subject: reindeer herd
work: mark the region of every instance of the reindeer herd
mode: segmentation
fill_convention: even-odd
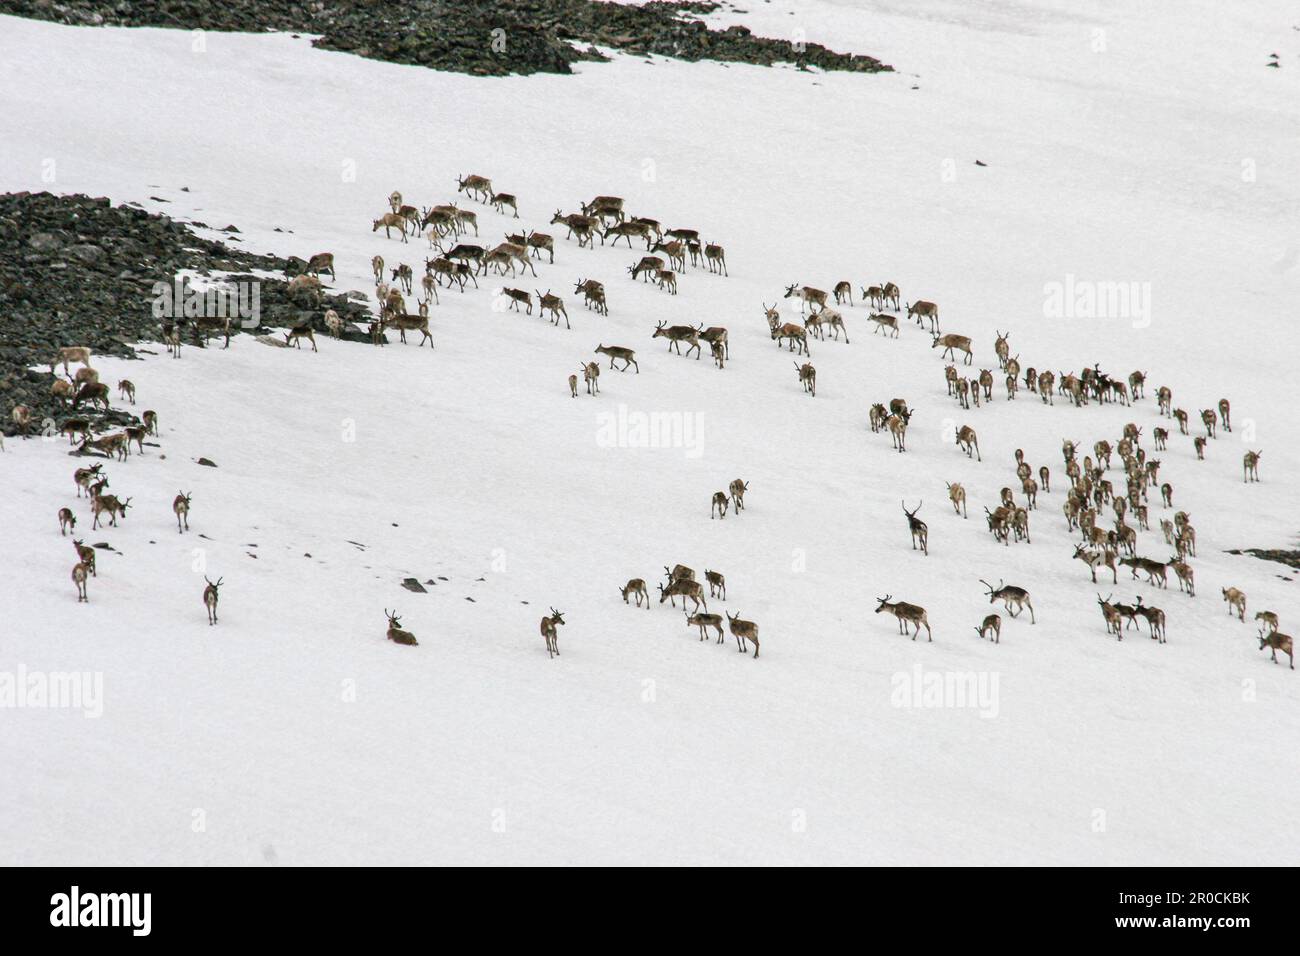
[[[65,420],[58,432],[68,437],[78,456],[91,455],[125,464],[131,454],[131,442],[136,444],[136,454],[144,455],[145,436],[159,436],[157,412],[150,409],[142,413],[139,425],[127,425],[122,430],[93,438],[91,421],[79,418]],[[103,461],[74,469],[73,477],[76,497],[86,502],[92,522],[90,530],[116,529],[134,506],[132,496],[121,498],[106,491],[110,484]],[[97,579],[96,546],[86,545],[84,538],[76,537],[77,515],[70,506],[58,507],[56,517],[61,537],[71,537],[76,557],[70,576],[76,590],[78,603],[89,603],[88,587],[90,579]],[[70,363],[82,364],[74,380],[97,384],[99,376],[90,365],[91,351],[85,347],[59,348],[51,365],[51,373],[62,363],[66,376]],[[188,532],[192,493],[181,490],[173,499],[171,508],[180,535]],[[201,596],[211,625],[217,622],[218,591],[223,579],[213,582],[205,578],[206,584]],[[14,408],[12,419],[25,439],[29,436],[30,410],[20,404]],[[131,405],[135,405],[136,387],[129,379],[118,382],[119,395]],[[52,423],[48,423],[46,437],[54,437]],[[75,411],[77,399],[73,395],[68,402]]]
[[[423,235],[429,246],[414,313],[406,306],[418,283],[412,266],[373,255],[371,263],[378,312],[367,330],[374,345],[386,344],[386,330],[420,335],[416,347],[434,343],[428,320],[442,293],[479,289],[479,277],[513,278],[555,264],[557,236],[530,229],[509,229],[495,246],[479,244],[480,214],[459,204],[462,197],[515,220],[521,218],[515,194],[497,192],[487,176],[458,176],[456,202],[416,208],[396,190],[388,198],[388,209],[372,221],[372,232],[404,244]],[[1187,598],[1195,598],[1196,532],[1185,510],[1158,524],[1171,556],[1164,560],[1138,555],[1140,532],[1150,532],[1150,491],[1157,491],[1162,509],[1173,509],[1173,485],[1160,479],[1161,462],[1142,445],[1145,427],[1130,421],[1119,436],[1102,437],[1082,456],[1079,442],[1067,439],[1061,448],[1067,485],[1062,510],[1067,532],[1080,535],[1070,557],[1086,565],[1092,583],[1108,570],[1117,586],[1120,566],[1156,588],[1166,588],[1171,573]],[[939,305],[927,299],[905,300],[895,282],[858,286],[875,334],[894,341],[914,321],[940,356],[948,397],[967,413],[991,402],[1000,376],[1007,401],[1016,401],[1022,388],[1045,404],[1134,406],[1145,399],[1146,371],[1115,378],[1095,364],[1077,373],[1030,367],[1011,351],[1011,333],[998,331],[993,346],[998,368],[975,368],[972,337],[940,329]],[[664,229],[657,219],[627,215],[621,197],[598,195],[569,214],[558,208],[549,221],[580,249],[644,242],[644,255],[625,269],[631,278],[677,296],[688,267],[728,277],[725,248],[686,228]],[[74,413],[58,428],[80,452],[126,462],[133,442],[143,455],[145,435],[158,435],[156,412],[144,411],[140,424],[95,438],[81,405],[108,411],[111,392],[91,366],[88,348],[60,348],[51,363],[54,398]],[[762,306],[771,342],[791,353],[799,385],[810,398],[817,394],[817,371],[811,362],[811,342],[851,342],[842,306],[855,307],[852,282],[840,280],[828,291],[797,283],[785,286],[783,298],[798,301],[801,321],[785,321],[775,303]],[[1051,471],[1045,463],[1036,470],[1015,451],[1015,481],[1002,488],[996,505],[983,507],[988,530],[996,545],[1031,544],[1030,521],[1042,495],[1051,495]],[[699,360],[705,343],[718,370],[730,360],[730,336],[725,326],[658,322],[650,335],[674,355]],[[1176,424],[1202,462],[1221,432],[1231,432],[1231,406],[1226,397],[1197,413],[1204,434],[1191,435],[1189,411],[1175,407],[1169,387],[1155,391],[1157,416]],[[677,564],[659,586],[660,604],[682,598],[687,625],[723,641],[722,617],[712,614],[693,570]],[[87,495],[94,530],[124,519],[133,499],[106,494],[107,480],[101,462],[73,474],[78,496]],[[503,287],[496,294],[498,309],[573,327],[563,299],[550,289]],[[603,357],[612,371],[641,373],[635,349],[601,342],[568,380],[571,398],[579,397],[579,374],[587,396],[598,397]],[[1164,611],[1144,604],[1125,605],[1097,595],[1107,632],[1118,637],[1141,616],[1153,640],[1166,643]],[[872,404],[867,417],[872,433],[888,433],[895,453],[907,453],[907,429],[917,411],[904,398]],[[320,302],[322,274],[337,279],[331,252],[289,261],[289,296]],[[933,636],[925,608],[884,596],[875,611],[895,615],[901,634]],[[990,600],[1014,619],[1027,609],[1033,625],[1037,614],[1024,588],[981,581]],[[738,478],[711,496],[710,519],[742,513],[747,483]],[[1292,639],[1279,631],[1275,612],[1257,613],[1260,647],[1292,656]],[[578,278],[572,290],[598,318],[610,315],[606,286],[594,278]],[[78,560],[71,573],[80,602],[88,602],[87,579],[96,577],[94,549],[73,538]],[[969,423],[953,427],[952,439],[970,462],[983,464],[978,433]],[[727,614],[727,625],[741,652],[759,648],[757,624]],[[929,557],[929,524],[903,502],[912,549]],[[539,626],[550,657],[559,656],[558,631],[565,617],[553,608]],[[193,321],[195,344],[204,345],[213,333],[230,338],[230,319]],[[619,589],[625,602],[651,606],[645,579],[633,578]],[[171,503],[179,534],[189,530],[191,494],[181,491]],[[967,491],[961,482],[946,483],[955,518],[968,519]],[[973,628],[981,637],[1000,644],[1002,617],[992,612]],[[310,324],[285,331],[285,345],[318,347]],[[414,647],[415,639],[387,609],[387,639]],[[202,597],[211,625],[216,625],[219,580],[206,582]],[[182,322],[167,322],[161,332],[174,358],[180,356]],[[1246,598],[1237,588],[1223,588],[1229,612],[1245,622]],[[1260,450],[1243,456],[1243,483],[1259,482]],[[61,536],[75,533],[77,517],[66,505],[57,512]],[[1167,450],[1171,430],[1163,425],[1150,428],[1153,452]],[[725,600],[725,579],[706,570],[710,598]],[[11,419],[25,437],[31,425],[31,410],[19,404]],[[332,308],[323,313],[324,328],[339,339],[344,323]],[[126,379],[117,383],[120,399],[135,405],[135,386]]]

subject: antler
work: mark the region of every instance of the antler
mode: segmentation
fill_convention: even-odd
[[[982,584],[987,588],[990,595],[995,589],[985,581],[983,579],[979,579],[981,584]]]

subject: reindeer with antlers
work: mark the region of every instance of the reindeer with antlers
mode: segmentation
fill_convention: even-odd
[[[1031,624],[1036,622],[1034,610],[1030,598],[1029,592],[1022,588],[1015,586],[1005,586],[1001,578],[997,589],[981,578],[979,582],[986,587],[991,604],[999,600],[1003,600],[1005,608],[1014,619],[1027,606],[1031,612]]]
[[[549,659],[559,655],[557,627],[565,624],[562,613],[551,607],[549,616],[542,618],[540,624],[540,633],[544,637]]]
[[[916,516],[923,505],[923,501],[919,502],[917,508],[910,511],[906,510],[905,502],[900,501],[904,513],[907,519],[912,540],[913,550],[917,549],[918,541],[924,556],[928,556],[928,525]]]
[[[914,642],[922,625],[926,627],[928,639],[932,643],[932,633],[925,608],[904,602],[891,602],[892,595],[887,594],[884,598],[877,598],[879,604],[874,613],[886,612],[893,614],[898,622],[900,633],[906,635],[909,624],[916,628],[911,638]]]
[[[225,579],[220,576],[217,582],[212,582],[205,576],[206,586],[202,595],[202,600],[207,611],[210,627],[218,622],[217,611],[219,596],[219,588]]]
[[[412,632],[402,629],[400,625],[400,618],[395,610],[383,609],[388,621],[388,627],[386,633],[386,639],[400,645],[411,646],[418,646],[418,642]]]

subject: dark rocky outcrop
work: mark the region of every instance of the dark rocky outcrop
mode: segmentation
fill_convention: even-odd
[[[734,25],[724,30],[712,29],[697,16],[719,10],[720,3],[661,0],[637,6],[591,0],[325,0],[303,3],[280,0],[134,0],[130,3],[95,0],[7,0],[0,7],[1,12],[77,25],[149,26],[220,31],[280,31],[313,34],[315,46],[387,61],[478,75],[569,73],[575,61],[605,59],[592,44],[636,54],[653,54],[693,61],[707,59],[769,66],[780,61],[828,70],[878,72],[893,69],[872,57],[838,53],[821,45],[753,36],[747,27]]]
[[[197,236],[186,224],[128,205],[112,205],[108,199],[40,193],[0,194],[0,429],[13,433],[8,411],[17,403],[31,407],[33,428],[47,419],[60,423],[68,414],[49,393],[54,375],[31,367],[50,364],[56,346],[88,346],[94,355],[134,356],[138,344],[159,342],[162,328],[153,313],[155,282],[169,282],[183,269],[201,274],[226,273],[252,280],[252,269],[282,274],[287,262],[279,257],[252,254]],[[324,334],[323,311],[333,307],[346,321],[368,322],[367,308],[342,294],[326,295],[318,306],[289,299],[285,280],[259,278],[261,327],[307,324]],[[115,403],[107,416],[89,415],[84,405],[78,414],[118,425],[135,420]],[[116,381],[107,383],[116,398]]]

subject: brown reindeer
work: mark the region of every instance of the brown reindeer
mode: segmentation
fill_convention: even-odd
[[[1031,615],[1031,624],[1036,622],[1034,612],[1029,594],[1025,589],[1014,586],[1007,586],[1000,580],[999,585],[996,589],[987,582],[980,579],[980,583],[986,587],[991,604],[1002,599],[1005,608],[1014,619],[1025,607],[1029,608]]]
[[[1260,650],[1268,647],[1272,650],[1271,658],[1273,662],[1277,663],[1277,651],[1281,650],[1288,657],[1290,668],[1294,670],[1293,643],[1293,638],[1275,630],[1270,633],[1260,635]]]
[[[87,584],[87,568],[85,564],[79,562],[72,568],[71,579],[76,587],[78,596],[78,603],[84,602],[88,603]]]
[[[1001,618],[999,614],[994,613],[986,616],[981,625],[975,628],[981,639],[988,639],[990,632],[992,635],[992,639],[994,643],[1000,643],[1000,636]]]
[[[1221,588],[1223,599],[1228,606],[1228,611],[1229,617],[1234,611],[1238,613],[1239,619],[1244,622],[1244,615],[1246,611],[1247,598],[1245,593],[1235,587]]]
[[[905,502],[900,502],[903,511],[907,519],[912,540],[912,546],[915,551],[919,543],[924,556],[928,556],[928,525],[916,516],[923,504],[921,500],[916,508],[911,511],[906,510]]]
[[[759,655],[758,625],[753,622],[741,619],[738,613],[735,617],[728,612],[727,617],[730,631],[737,640],[739,652],[743,653],[747,651],[747,642],[753,643],[754,647],[753,657],[757,659]]]
[[[738,478],[731,481],[728,488],[733,504],[734,513],[738,513],[744,509],[744,496],[748,488],[748,483]]]
[[[384,612],[388,622],[386,633],[386,639],[400,645],[409,646],[418,646],[418,642],[413,633],[402,629],[400,625],[400,618],[395,609],[391,611],[385,608]]]
[[[205,577],[206,586],[202,594],[202,600],[207,612],[210,627],[218,622],[217,612],[219,597],[219,588],[225,579],[220,577],[216,583]]]
[[[679,596],[683,597],[683,608],[688,597],[694,604],[694,611],[698,611],[702,605],[707,612],[707,602],[703,596],[702,586],[692,579],[681,578],[673,580],[666,588],[662,583],[659,587],[661,596],[660,604],[668,599],[675,608],[675,598]]]
[[[972,457],[972,451],[977,460],[982,461],[979,451],[978,439],[975,430],[968,426],[963,425],[956,431],[956,444],[964,450],[968,457]]]
[[[626,604],[630,603],[629,596],[634,597],[636,606],[640,609],[644,598],[646,610],[649,610],[650,604],[645,582],[642,578],[634,578],[629,580],[625,586],[618,588]]]
[[[178,524],[178,534],[188,529],[188,515],[191,503],[192,493],[179,492],[173,502],[173,510],[176,516]]]
[[[725,492],[720,491],[713,493],[711,505],[711,521],[717,512],[718,518],[724,518],[730,505],[730,500]]]
[[[971,341],[969,337],[952,333],[941,335],[934,333],[932,337],[932,349],[942,347],[941,358],[945,355],[955,361],[955,355],[954,350],[965,352],[965,357],[962,364],[967,365],[972,364],[973,357],[971,349]]]
[[[874,613],[887,612],[893,614],[898,622],[900,633],[906,635],[908,623],[916,628],[912,638],[913,642],[919,634],[920,627],[924,625],[927,631],[928,639],[932,643],[932,633],[925,609],[919,606],[901,602],[891,602],[891,595],[887,595],[883,598],[877,598],[879,604]]]
[[[721,615],[707,613],[696,613],[687,617],[686,622],[688,626],[697,626],[701,635],[699,639],[702,643],[707,638],[706,629],[711,627],[715,629],[717,636],[716,644],[723,644],[724,634]]]
[[[906,313],[908,319],[915,318],[918,325],[924,325],[924,320],[929,320],[931,334],[937,333],[939,322],[938,306],[934,303],[926,300],[919,300],[915,302],[907,304]]]
[[[1244,483],[1260,481],[1258,475],[1258,463],[1263,451],[1247,451],[1243,458]]]
[[[549,657],[559,656],[557,627],[565,624],[562,613],[551,607],[550,616],[542,618],[540,624],[540,632],[544,638]]]
[[[804,391],[815,397],[816,391],[816,369],[809,363],[804,363],[801,367],[798,363],[794,363],[798,376],[800,382],[803,387]]]

